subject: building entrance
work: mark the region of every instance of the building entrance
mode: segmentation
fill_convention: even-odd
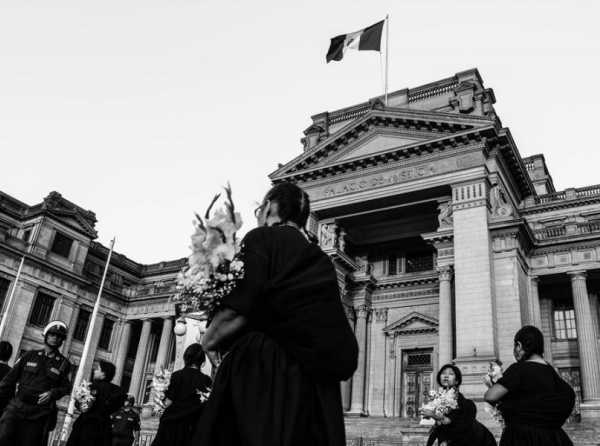
[[[402,416],[408,418],[419,418],[419,409],[425,401],[425,397],[431,388],[433,376],[432,349],[417,349],[403,352],[403,381],[402,404]]]

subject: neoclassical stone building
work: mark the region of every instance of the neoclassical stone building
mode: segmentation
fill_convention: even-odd
[[[395,417],[415,417],[424,391],[432,386],[438,365],[454,360],[465,374],[463,390],[480,401],[483,393],[482,377],[491,359],[498,357],[506,364],[512,363],[513,334],[525,323],[539,326],[545,334],[547,358],[572,384],[581,398],[578,409],[583,417],[600,417],[599,289],[600,267],[600,185],[556,192],[542,154],[522,158],[508,128],[504,128],[494,109],[495,93],[485,86],[477,70],[469,70],[430,84],[390,93],[387,106],[378,98],[346,108],[313,116],[311,125],[304,131],[303,152],[269,176],[274,183],[287,180],[303,185],[311,197],[313,213],[309,227],[336,264],[345,307],[360,346],[358,370],[352,380],[343,385],[344,405],[349,414]]]
[[[59,319],[69,323],[69,333],[62,350],[74,364],[79,364],[84,341],[109,250],[95,241],[97,234],[94,228],[96,221],[95,213],[83,209],[53,191],[41,203],[31,206],[0,192],[0,301],[3,315],[7,312],[9,317],[0,338],[11,342],[15,350],[14,361],[19,352],[42,346],[41,330],[49,320]],[[149,265],[139,264],[118,253],[113,253],[93,337],[90,358],[111,360],[117,368],[115,381],[135,395],[138,403],[147,400],[149,387],[154,371],[163,367],[174,367],[176,359],[176,342],[173,334],[175,310],[169,299],[173,295],[175,276],[185,263],[184,259]],[[20,263],[24,259],[23,266],[10,309],[6,306]],[[88,360],[85,377],[89,375],[93,361]]]
[[[304,151],[270,175],[273,182],[288,180],[301,184],[311,196],[313,210],[309,227],[336,265],[343,301],[360,345],[359,366],[353,379],[343,384],[344,404],[348,414],[393,417],[415,417],[424,391],[432,386],[438,365],[454,360],[465,373],[464,392],[479,399],[483,393],[482,378],[490,359],[498,357],[507,364],[512,362],[512,336],[524,324],[535,324],[545,333],[547,358],[573,385],[579,394],[582,417],[600,417],[599,291],[600,284],[600,185],[556,192],[542,154],[522,158],[507,128],[503,128],[493,106],[496,98],[475,69],[430,84],[391,93],[387,106],[378,98],[340,110],[314,115],[303,139]],[[0,299],[10,316],[1,338],[10,340],[17,352],[41,346],[41,327],[52,318],[68,321],[71,330],[62,351],[78,364],[108,249],[96,242],[95,215],[53,192],[40,203],[32,206],[0,192]],[[158,367],[177,367],[183,347],[197,339],[203,324],[190,318],[185,325],[175,323],[175,309],[169,301],[174,292],[174,279],[186,259],[143,265],[117,253],[112,258],[90,357],[111,359],[118,367],[116,380],[143,402],[148,396],[148,384]],[[22,258],[25,262],[10,310],[5,305]]]

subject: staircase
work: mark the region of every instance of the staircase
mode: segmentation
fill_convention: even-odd
[[[347,446],[425,446],[430,427],[426,426],[420,426],[417,421],[398,418],[369,417],[365,418],[345,418]],[[578,423],[572,423],[565,425],[564,429],[572,440],[575,446],[600,446],[600,420],[586,421]],[[498,441],[502,431],[497,424],[489,427]]]

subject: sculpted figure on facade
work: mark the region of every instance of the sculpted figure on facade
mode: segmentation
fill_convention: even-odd
[[[335,248],[337,244],[337,229],[335,224],[322,224],[320,228],[319,239],[319,243],[322,248]]]
[[[452,208],[451,201],[446,202],[442,203],[438,206],[439,211],[438,218],[438,222],[439,228],[437,229],[442,229],[446,228],[451,227],[453,223]]]
[[[508,217],[513,214],[513,210],[504,192],[499,184],[494,184],[490,189],[489,196],[491,212],[492,216],[503,217]]]

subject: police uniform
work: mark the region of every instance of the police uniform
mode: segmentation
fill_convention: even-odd
[[[132,409],[128,410],[121,408],[120,410],[111,415],[112,429],[113,436],[112,445],[115,446],[132,446],[134,439],[134,432],[140,432],[140,418],[136,411]]]
[[[57,414],[56,401],[70,392],[71,386],[68,376],[71,368],[70,362],[59,352],[55,350],[48,353],[42,349],[27,352],[19,359],[12,369],[0,383],[0,400],[7,399],[14,395],[8,404],[0,420],[0,446],[37,446],[42,445],[48,434],[55,427]],[[39,395],[50,391],[50,400],[43,404],[38,404]]]

